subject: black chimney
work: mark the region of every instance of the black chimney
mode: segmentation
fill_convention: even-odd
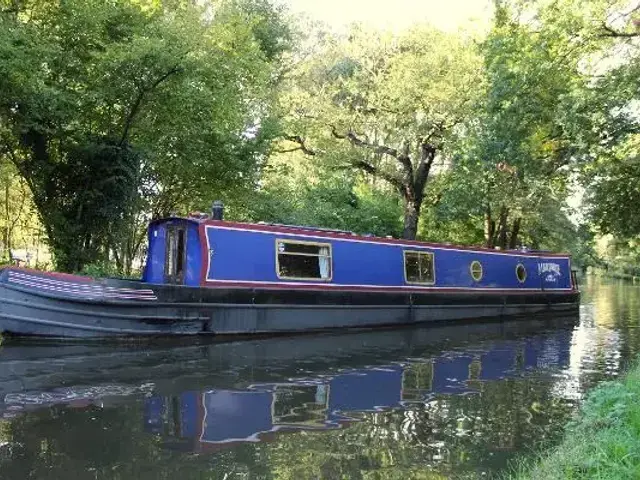
[[[217,200],[213,202],[212,207],[212,219],[215,220],[223,220],[223,216],[224,208],[223,202],[219,200]]]

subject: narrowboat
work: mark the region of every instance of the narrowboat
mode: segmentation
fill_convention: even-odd
[[[345,328],[393,327],[398,325],[498,317],[556,311],[578,311],[579,294],[569,255],[521,250],[506,251],[438,244],[354,234],[350,232],[302,226],[224,221],[220,204],[216,203],[211,215],[163,218],[149,224],[147,257],[141,280],[106,279],[9,267],[0,271],[0,331],[6,334],[49,337],[174,336],[268,335]]]

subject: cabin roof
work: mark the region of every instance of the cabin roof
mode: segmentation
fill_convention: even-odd
[[[200,219],[193,217],[168,216],[170,217],[165,217],[154,219],[149,222],[149,226],[165,223],[172,221],[184,221],[195,224],[199,224],[203,222]]]
[[[467,251],[494,252],[497,250],[484,247],[438,243],[399,239],[388,237],[379,237],[371,235],[360,235],[350,232],[319,227],[288,225],[269,223],[253,223],[213,220],[207,217],[197,217],[170,217],[153,220],[150,225],[176,220],[186,221],[195,225],[214,226],[243,230],[268,232],[295,235],[307,235],[319,238],[355,240],[374,243],[398,245],[409,245],[419,247],[427,247]],[[500,250],[500,252],[518,255],[549,257],[569,257],[569,253],[564,253],[530,250]]]

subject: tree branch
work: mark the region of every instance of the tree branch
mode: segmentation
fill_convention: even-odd
[[[410,156],[410,147],[408,142],[404,141],[402,147],[402,153],[396,158],[402,165],[404,169],[406,177],[408,182],[412,182],[414,174]]]
[[[348,169],[357,168],[375,177],[381,178],[400,191],[403,191],[404,187],[403,181],[392,174],[379,169],[379,168],[365,160],[356,160],[348,164],[337,168]]]
[[[411,185],[415,198],[418,203],[422,203],[424,192],[424,188],[427,182],[436,154],[437,149],[432,145],[424,142],[420,144],[420,160],[414,176],[411,180]]]
[[[274,150],[274,153],[283,154],[288,153],[292,153],[297,151],[301,151],[304,149],[300,146],[297,146],[299,147],[295,147],[286,149],[278,149]],[[314,153],[310,154],[313,155],[314,155]]]
[[[331,125],[331,131],[333,136],[338,139],[347,139],[352,145],[367,148],[379,154],[384,155],[388,155],[393,157],[399,160],[400,155],[397,150],[387,146],[383,145],[376,145],[361,139],[357,137],[354,133],[350,131],[343,135],[338,133],[336,127]]]
[[[420,161],[415,176],[414,185],[416,192],[422,192],[424,185],[425,184],[436,156],[436,148],[432,145],[428,143],[421,143],[420,147],[421,153]]]
[[[603,23],[602,27],[604,31],[600,36],[602,37],[619,38],[631,38],[640,37],[640,32],[621,32],[614,29]]]
[[[332,135],[338,139],[347,139],[352,145],[369,149],[378,154],[390,156],[394,158],[403,166],[405,178],[405,182],[394,176],[381,171],[372,164],[361,160],[357,167],[373,175],[378,176],[403,191],[409,186],[413,185],[413,167],[409,153],[409,146],[406,142],[403,144],[401,152],[385,145],[379,145],[373,144],[360,138],[350,130],[344,134],[339,134],[335,126],[331,126]],[[370,169],[375,169],[375,172]]]
[[[131,109],[125,121],[123,132],[120,139],[119,144],[121,146],[127,138],[130,129],[143,101],[146,94],[152,91],[171,76],[180,72],[182,68],[176,65],[169,70],[150,85],[146,87],[142,87],[138,92]]]
[[[445,129],[445,121],[440,121],[435,124],[431,129],[427,135],[421,138],[419,138],[420,146],[431,142],[434,137]],[[446,127],[451,129],[455,124],[453,124]]]
[[[298,144],[298,146],[290,149],[278,150],[277,153],[288,153],[296,151],[301,151],[306,154],[312,156],[316,156],[316,151],[310,148],[306,145],[305,141],[301,136],[297,135],[284,135],[284,138],[289,141]]]

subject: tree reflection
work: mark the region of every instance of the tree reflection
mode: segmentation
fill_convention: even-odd
[[[506,460],[526,448],[556,439],[572,410],[572,402],[555,395],[556,381],[546,370],[557,371],[568,366],[571,331],[563,330],[522,340],[496,342],[477,351],[447,351],[436,357],[425,355],[404,363],[341,371],[314,378],[253,385],[252,389],[188,391],[176,395],[144,397],[114,404],[57,406],[18,416],[3,424],[4,451],[0,461],[0,478],[99,478],[110,479],[229,478],[229,474],[243,478],[286,479],[321,478],[475,478],[482,472],[493,472],[504,467]]]

